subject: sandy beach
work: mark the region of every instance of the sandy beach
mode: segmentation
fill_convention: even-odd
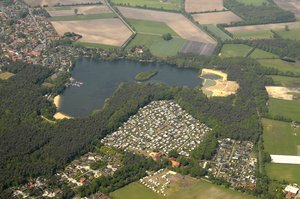
[[[65,119],[73,119],[73,117],[72,117],[60,112],[57,112],[53,117],[58,120]]]
[[[54,97],[54,105],[55,105],[57,109],[59,109],[61,104],[61,97],[62,96],[58,95]]]

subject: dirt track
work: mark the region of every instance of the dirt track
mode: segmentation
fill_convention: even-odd
[[[74,32],[79,34],[84,37],[79,40],[82,42],[101,44],[116,46],[121,46],[132,34],[130,30],[118,19],[103,19],[75,21],[53,21],[52,23],[59,35],[63,35],[66,32]]]
[[[93,6],[72,6],[68,9],[64,10],[56,10],[55,7],[50,7],[46,8],[47,12],[53,17],[54,16],[70,16],[75,15],[74,9],[78,9],[78,14],[82,14],[86,15],[93,14],[110,13],[113,12],[105,5],[95,5]]]
[[[242,20],[242,19],[230,11],[226,11],[224,12],[218,12],[206,13],[196,14],[192,15],[195,20],[201,24],[228,24],[231,22],[237,22]]]
[[[224,9],[223,4],[223,0],[186,0],[185,3],[185,8],[186,12],[190,12],[188,13],[194,12],[198,12],[213,11],[217,10],[219,11]]]
[[[212,38],[206,33],[200,29],[185,17],[183,15],[176,13],[165,12],[157,11],[142,9],[123,7],[118,7],[118,8],[123,15],[125,17],[130,19],[145,20],[163,22],[165,23],[171,28],[181,37],[186,40],[199,42],[212,44],[216,44],[216,41]]]
[[[300,22],[291,22],[287,23],[282,23],[270,24],[256,25],[244,26],[232,27],[224,28],[230,32],[247,31],[254,31],[269,30],[284,29],[287,24],[290,29],[293,28],[300,28]]]

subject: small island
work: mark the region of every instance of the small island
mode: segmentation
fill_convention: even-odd
[[[138,73],[135,77],[135,80],[138,81],[144,81],[148,80],[157,74],[159,72],[156,70],[152,70],[150,71],[146,71]]]

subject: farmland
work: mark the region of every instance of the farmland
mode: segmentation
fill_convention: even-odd
[[[221,52],[221,57],[244,57],[249,53],[252,48],[252,47],[246,45],[240,44],[226,44],[222,47]]]
[[[83,4],[83,2],[82,0],[25,0],[26,3],[31,6],[35,6],[44,5],[53,6],[58,4],[63,5],[68,5],[79,4]],[[86,0],[88,1],[84,1],[84,4],[92,4],[99,3],[102,1],[98,0]]]
[[[300,87],[300,78],[296,78],[284,76],[278,76],[272,75],[274,76],[268,76],[271,77],[273,80],[275,85],[289,87]]]
[[[300,2],[297,0],[274,0],[275,3],[280,7],[285,10],[287,10],[293,12],[297,18],[300,18]]]
[[[296,73],[300,73],[300,63],[298,62],[294,63],[286,62],[280,59],[259,59],[258,61],[262,66],[272,68],[278,69],[279,71],[286,72],[288,71]]]
[[[155,8],[159,9],[163,8],[165,10],[175,10],[179,11],[181,8],[182,4],[182,0],[168,0],[164,1],[150,0],[111,0],[112,3],[118,5],[126,5],[136,7],[140,7]]]
[[[289,22],[287,23],[281,23],[271,24],[255,25],[241,26],[233,27],[229,27],[225,29],[232,33],[233,33],[241,31],[247,32],[250,31],[250,32],[253,31],[272,30],[284,29],[286,25],[287,26],[291,29],[298,28],[300,28],[300,22]]]
[[[266,167],[267,172],[268,176],[272,179],[281,180],[286,180],[291,183],[296,183],[300,184],[300,177],[299,179],[300,173],[300,165],[282,164],[275,164],[271,163],[273,164],[267,164]]]
[[[15,74],[8,72],[0,72],[0,79],[3,80],[7,80],[13,76],[15,75]]]
[[[185,8],[186,12],[191,13],[198,12],[215,11],[219,11],[224,9],[223,2],[223,0],[209,0],[211,1],[203,0],[186,0],[185,3]]]
[[[297,150],[297,146],[300,146],[300,128],[294,128],[292,127],[290,122],[286,122],[267,119],[262,119],[262,123],[264,128],[263,134],[264,144],[265,150],[271,154],[284,155],[300,155]]]
[[[282,38],[287,39],[297,40],[300,41],[300,36],[299,38],[300,32],[300,28],[296,29],[292,29],[288,30],[289,31],[282,29],[284,30],[279,30],[275,32],[278,33]]]
[[[192,15],[195,21],[199,22],[199,24],[229,24],[232,22],[237,22],[242,20],[242,19],[230,11],[227,11],[223,12],[216,12],[206,13],[194,14]]]
[[[272,53],[268,52],[265,51],[257,48],[248,56],[254,59],[269,59],[278,58],[278,56]]]
[[[277,99],[271,98],[269,100],[269,114],[274,117],[275,116],[282,116],[296,121],[300,121],[300,102],[299,100],[295,100],[291,101]]]
[[[126,26],[118,19],[99,19],[95,20],[91,20],[71,21],[53,21],[52,23],[58,34],[62,36],[66,32],[75,32],[78,34],[82,35],[80,42],[94,43],[98,44],[102,44],[116,46],[121,46],[132,34]],[[93,29],[89,27],[100,27],[102,28]]]
[[[269,30],[261,30],[259,31],[240,31],[230,32],[232,33],[234,38],[241,39],[251,39],[249,40],[256,39],[269,39],[273,38],[273,33]]]
[[[216,26],[211,24],[207,25],[204,25],[204,27],[206,27],[209,32],[210,32],[216,37],[222,40],[223,41],[227,40],[231,40],[232,38]]]
[[[87,20],[104,19],[114,18],[117,16],[113,13],[102,13],[100,14],[96,14],[84,15],[62,16],[57,16],[51,17],[50,21],[72,21]]]
[[[246,5],[250,5],[259,6],[265,5],[269,3],[268,0],[237,0],[237,1]]]
[[[71,6],[53,7],[47,7],[46,9],[49,14],[53,17],[58,16],[66,16],[85,15],[101,14],[106,13],[112,13],[112,11],[105,5],[92,5],[90,6]],[[77,13],[75,15],[75,9],[77,9]]]

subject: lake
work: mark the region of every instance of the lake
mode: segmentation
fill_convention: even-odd
[[[117,88],[120,83],[125,82],[135,82],[135,77],[137,73],[144,71],[157,70],[158,74],[143,83],[148,82],[160,82],[172,86],[177,86],[190,87],[194,88],[202,84],[202,80],[198,76],[198,70],[176,68],[175,66],[159,63],[141,63],[127,60],[109,61],[102,61],[95,59],[82,58],[77,60],[74,68],[71,73],[74,79],[84,83],[79,87],[73,86],[69,87],[62,93],[61,98],[62,99],[59,111],[74,117],[84,117],[90,115],[95,109],[99,109],[107,98],[110,97]]]

